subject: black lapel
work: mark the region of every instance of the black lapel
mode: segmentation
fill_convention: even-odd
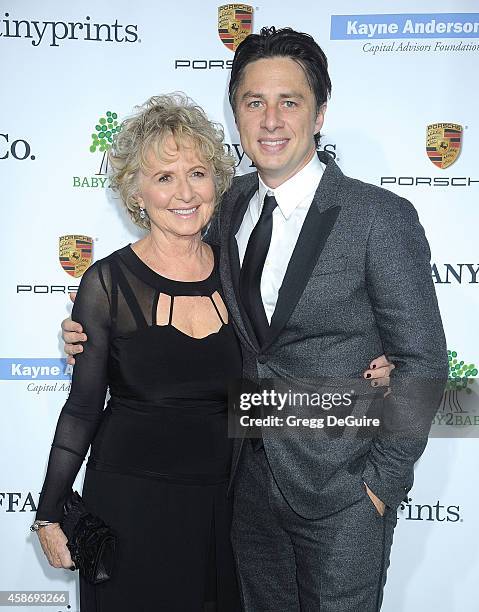
[[[258,350],[258,346],[255,335],[248,318],[242,306],[239,293],[239,278],[240,270],[239,257],[237,243],[235,236],[240,226],[250,200],[257,189],[257,184],[245,192],[240,194],[236,199],[232,207],[231,215],[227,215],[230,219],[224,219],[222,226],[222,253],[220,271],[223,282],[222,283],[228,309],[234,320],[239,331],[254,350]]]
[[[319,155],[320,159],[327,165],[305,220],[287,268],[283,282],[278,294],[277,304],[271,320],[269,336],[262,350],[266,350],[275,340],[289,319],[300,298],[337,219],[341,206],[335,206],[338,187],[343,175],[336,164],[329,155],[325,153],[326,157]]]

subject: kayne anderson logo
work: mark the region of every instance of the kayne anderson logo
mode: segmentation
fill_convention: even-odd
[[[67,364],[66,359],[60,358],[0,358],[0,380],[5,381],[21,381],[26,382],[26,390],[31,393],[38,394],[49,392],[69,392],[71,383],[72,366]]]
[[[457,40],[446,44],[445,39],[479,39],[479,13],[434,13],[432,14],[382,14],[360,15],[331,15],[330,40],[355,41],[368,40],[362,46],[362,51],[371,54],[393,52],[405,53],[412,52],[475,52],[479,50],[479,44],[467,41]],[[418,43],[412,40],[403,43],[403,39],[443,39]],[[381,39],[387,40],[396,39],[389,43],[373,43],[369,41]]]
[[[130,43],[141,42],[138,36],[138,26],[133,24],[123,25],[118,23],[117,18],[112,24],[91,22],[91,16],[86,16],[83,22],[49,21],[41,21],[26,19],[13,19],[7,11],[0,21],[0,37],[4,39],[15,38],[21,38],[28,39],[35,48],[42,44],[57,48],[66,40],[123,43]]]
[[[73,176],[73,188],[104,188],[110,186],[107,175],[108,169],[108,151],[111,147],[114,135],[120,131],[121,127],[119,122],[117,113],[107,110],[104,116],[100,117],[94,126],[95,132],[92,133],[89,148],[90,153],[93,153],[98,161],[98,169],[95,176]],[[102,154],[100,158],[98,152]]]
[[[453,164],[459,158],[464,130],[468,128],[459,124],[448,122],[429,124],[426,129],[425,150],[428,158],[439,170],[444,170]],[[380,185],[388,188],[392,185],[415,187],[473,187],[479,183],[479,179],[465,176],[455,176],[451,177],[441,176],[381,176]]]
[[[66,359],[60,358],[0,358],[0,380],[70,380],[70,376],[73,368],[66,363]]]
[[[254,10],[251,5],[236,3],[218,6],[217,36],[230,51],[235,51],[237,47],[253,30],[253,20]],[[175,70],[183,69],[196,70],[225,69],[231,69],[232,63],[232,59],[195,58],[179,58],[174,60],[174,66]]]

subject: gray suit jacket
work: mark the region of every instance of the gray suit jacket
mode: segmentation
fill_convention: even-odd
[[[264,346],[259,346],[239,299],[238,285],[240,268],[235,236],[251,198],[258,186],[257,173],[235,178],[207,235],[207,241],[221,245],[220,271],[225,298],[243,349],[245,378],[274,379],[293,385],[300,380],[327,380],[326,386],[347,389],[350,380],[357,381],[355,414],[366,414],[371,406],[371,388],[368,381],[360,382],[362,373],[372,359],[384,353],[396,366],[391,379],[392,394],[384,401],[382,391],[374,400],[388,416],[393,425],[362,437],[343,435],[333,438],[317,430],[313,434],[289,427],[279,435],[269,428],[263,428],[264,447],[275,478],[283,494],[297,514],[310,518],[319,518],[345,507],[364,495],[363,480],[388,506],[396,508],[412,485],[414,464],[425,448],[430,420],[439,403],[448,370],[446,345],[430,269],[430,250],[415,209],[409,202],[386,190],[346,177],[328,154],[322,152],[318,155],[326,167],[288,266],[271,322],[269,337]],[[234,477],[243,441],[235,440],[232,471]]]

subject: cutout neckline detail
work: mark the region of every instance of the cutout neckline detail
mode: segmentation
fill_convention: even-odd
[[[161,309],[163,311],[162,316],[158,316],[160,309],[160,294],[155,301],[155,308],[154,312],[153,325],[164,328],[169,327],[174,329],[184,336],[199,340],[220,333],[223,327],[229,324],[228,313],[220,294],[216,290],[215,294],[202,296],[178,296],[163,294],[165,298],[169,298],[169,305],[165,303]],[[189,333],[189,325],[181,321],[181,314],[179,320],[175,320],[174,314],[175,298],[181,300],[186,299],[187,301],[204,298],[213,308],[210,313],[204,312],[208,321],[205,326],[200,329],[196,329],[195,333],[200,335],[194,335],[193,330]],[[193,303],[188,308],[190,311],[194,307]],[[221,302],[219,304],[215,303],[217,299]],[[213,314],[214,320],[210,319]],[[224,309],[223,315],[220,311]],[[164,321],[159,324],[159,320]]]

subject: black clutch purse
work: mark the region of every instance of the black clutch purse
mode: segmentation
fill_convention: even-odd
[[[97,584],[107,581],[111,576],[114,562],[116,539],[114,532],[98,517],[90,513],[86,508],[80,495],[74,490],[64,503],[64,515],[61,527],[68,540],[67,546],[70,551],[73,562],[85,579],[92,584]]]

